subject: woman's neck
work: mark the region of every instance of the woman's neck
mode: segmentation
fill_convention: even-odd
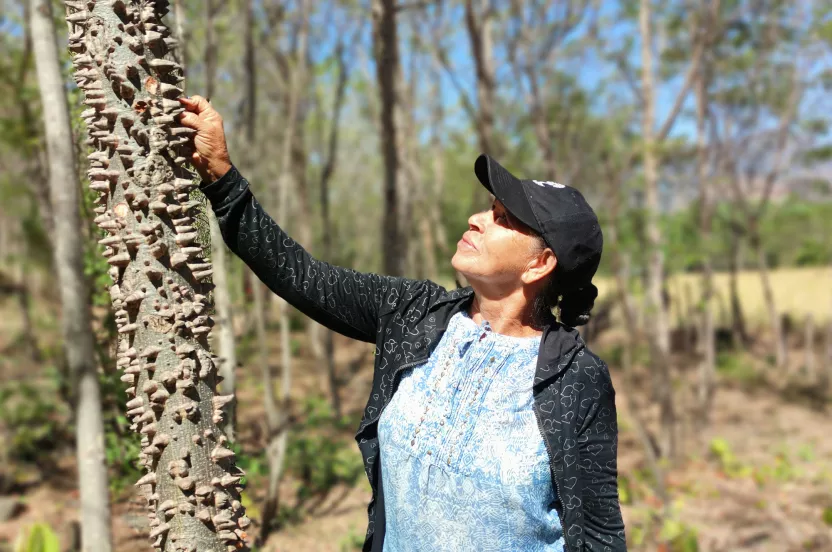
[[[542,334],[543,325],[535,318],[533,301],[529,300],[522,289],[518,289],[506,295],[491,297],[485,293],[481,293],[475,288],[474,298],[469,310],[469,316],[478,324],[488,321],[493,331],[499,334],[515,337],[534,337]]]

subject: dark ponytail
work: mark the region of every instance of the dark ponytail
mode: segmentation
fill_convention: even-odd
[[[543,289],[534,302],[534,309],[537,320],[544,321],[552,316],[554,308],[558,308],[560,322],[566,326],[575,327],[585,325],[589,322],[594,302],[598,294],[597,287],[590,282],[579,288],[563,293],[558,282],[557,267],[554,272],[548,276],[548,280]],[[539,237],[539,244],[541,248],[548,247],[541,237]]]
[[[571,327],[575,327],[587,324],[591,317],[591,311],[598,294],[598,290],[594,284],[588,283],[586,286],[562,295],[558,304],[560,312],[560,320],[563,324]]]

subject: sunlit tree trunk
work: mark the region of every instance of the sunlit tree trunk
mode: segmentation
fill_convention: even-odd
[[[93,336],[89,306],[89,291],[84,275],[79,190],[65,84],[61,72],[51,2],[44,0],[31,0],[31,34],[42,104],[48,157],[50,202],[54,219],[54,265],[57,272],[62,309],[62,334],[66,358],[73,389],[76,424],[76,451],[78,462],[82,548],[86,552],[112,550],[108,481],[104,453],[104,432],[99,384],[97,376]]]
[[[223,552],[246,549],[244,530],[249,524],[240,500],[242,472],[235,466],[234,456],[221,429],[224,406],[232,397],[217,395],[216,357],[210,353],[208,338],[212,324],[208,299],[212,269],[203,256],[196,219],[197,211],[203,204],[190,196],[197,184],[183,167],[192,130],[179,126],[175,117],[182,109],[177,99],[181,94],[181,66],[172,59],[176,43],[162,21],[168,3],[114,0],[106,2],[66,2],[75,80],[84,93],[87,110],[82,114],[89,132],[90,188],[97,193],[95,223],[107,234],[101,241],[112,281],[110,289],[119,337],[117,364],[127,385],[128,413],[132,429],[141,435],[140,462],[148,472],[137,483],[148,499],[151,543],[165,552]],[[90,550],[101,550],[99,541]]]
[[[744,347],[748,342],[748,336],[746,330],[745,321],[739,294],[738,275],[739,271],[742,267],[742,243],[741,238],[738,232],[732,230],[730,238],[729,277],[729,285],[732,339],[734,347]]]
[[[266,370],[264,384],[266,391],[265,403],[269,438],[266,452],[269,469],[267,495],[263,511],[263,528],[260,540],[264,542],[279,508],[279,484],[282,478],[288,441],[288,405],[292,381],[292,358],[288,304],[283,298],[277,298],[280,320],[281,379],[279,403],[274,395],[274,382],[271,376],[271,370]],[[289,211],[288,207],[292,173],[292,160],[293,142],[296,138],[297,124],[300,94],[306,80],[305,71],[305,64],[308,35],[308,16],[309,0],[301,0],[300,6],[294,68],[288,83],[286,120],[283,140],[280,153],[279,199],[277,213],[277,219],[280,224],[286,224]]]
[[[329,188],[330,182],[336,170],[340,132],[340,123],[348,80],[348,71],[344,42],[339,42],[336,52],[338,67],[338,75],[333,107],[331,116],[326,155],[320,182],[320,200],[323,234],[323,253],[325,259],[331,260],[333,253],[333,232],[330,208],[330,199]],[[339,419],[342,415],[342,409],[339,390],[339,381],[336,369],[334,345],[334,333],[330,330],[324,330],[324,352],[330,389],[332,407],[334,415]]]
[[[391,275],[403,275],[408,255],[408,241],[402,223],[402,203],[399,195],[403,185],[403,169],[400,153],[399,123],[398,119],[399,105],[398,82],[400,71],[397,24],[397,8],[395,0],[372,0],[373,33],[373,50],[376,63],[376,74],[381,103],[380,118],[380,141],[381,151],[384,162],[384,209],[382,253],[385,273]]]
[[[814,352],[815,332],[815,328],[813,316],[810,313],[806,315],[804,326],[805,335],[804,336],[804,370],[808,381],[814,384],[816,377],[815,356]]]
[[[776,305],[773,288],[771,284],[767,258],[759,236],[756,229],[753,228],[750,241],[757,257],[757,264],[762,286],[764,301],[769,318],[773,334],[775,353],[775,360],[777,368],[785,368],[788,362],[787,337],[784,332],[781,315],[778,311]]]
[[[659,215],[658,180],[658,165],[656,145],[654,134],[655,116],[655,104],[652,41],[651,0],[640,0],[639,26],[641,35],[642,89],[644,108],[642,127],[646,220],[649,251],[646,298],[647,309],[645,314],[649,323],[648,334],[652,350],[651,361],[657,381],[662,425],[662,449],[664,454],[671,456],[675,455],[675,413],[673,405],[668,316],[663,297],[664,263]]]
[[[702,270],[701,329],[698,342],[701,348],[701,359],[699,369],[699,403],[700,413],[697,420],[700,428],[708,424],[714,391],[716,352],[713,307],[713,273],[711,259],[712,221],[712,202],[710,196],[710,184],[707,172],[708,153],[706,142],[706,128],[708,83],[705,63],[698,72],[696,88],[697,173],[700,190],[700,218],[699,223],[702,248],[701,262]]]
[[[233,310],[228,273],[228,254],[215,213],[211,209],[208,213],[211,236],[211,259],[213,266],[214,297],[216,309],[215,319],[220,361],[219,372],[223,379],[221,386],[223,392],[235,397],[236,389],[236,377],[235,370],[237,365],[236,346],[233,323]],[[216,17],[222,4],[217,0],[208,0],[205,12],[206,21],[204,58],[205,72],[205,96],[211,98],[214,94],[216,75]],[[236,398],[227,407],[228,420],[225,429],[230,441],[235,441],[235,430]]]

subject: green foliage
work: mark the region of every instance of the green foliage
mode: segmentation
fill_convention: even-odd
[[[61,552],[60,544],[57,536],[50,526],[44,523],[35,523],[31,527],[23,529],[16,540],[13,550],[15,552]]]
[[[8,381],[0,385],[0,422],[4,427],[7,438],[3,445],[11,458],[25,462],[39,463],[43,461],[44,455],[70,438],[66,425],[66,409],[57,396],[53,381],[45,381],[41,386],[21,381]]]
[[[665,521],[660,533],[660,539],[668,544],[668,552],[699,552],[698,535],[697,530],[691,526],[683,522],[676,519],[669,519]]]
[[[109,469],[109,481],[111,493],[117,495],[134,484],[143,474],[143,470],[139,464],[140,443],[137,438],[129,432],[129,422],[124,415],[118,415],[105,429],[105,456],[107,465]]]
[[[730,379],[746,384],[756,384],[762,381],[762,376],[743,354],[731,352],[719,352],[717,358],[717,371]]]
[[[832,527],[832,507],[826,507],[828,508],[824,508],[822,515],[822,519],[825,524],[830,527]]]
[[[365,536],[361,532],[357,531],[354,526],[351,526],[348,533],[338,542],[339,552],[352,552],[361,550],[365,540]]]
[[[364,472],[362,460],[351,445],[335,437],[338,421],[333,419],[332,412],[328,401],[321,397],[309,397],[304,406],[304,420],[291,436],[287,450],[287,470],[299,478],[302,483],[297,492],[299,501],[325,493],[338,484],[354,486]]]
[[[746,477],[752,474],[752,469],[739,461],[732,450],[730,445],[725,439],[719,438],[714,438],[709,445],[709,451],[711,455],[717,462],[722,472],[729,477],[735,478]]]

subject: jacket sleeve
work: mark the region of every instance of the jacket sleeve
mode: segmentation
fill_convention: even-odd
[[[578,361],[585,386],[582,393],[588,411],[578,432],[580,466],[583,476],[584,549],[605,552],[626,552],[625,532],[619,501],[617,478],[617,452],[618,434],[615,392],[606,364],[587,351]]]
[[[249,183],[234,166],[228,173],[214,183],[203,183],[200,188],[209,200],[217,217],[224,241],[232,251],[244,261],[266,286],[304,314],[333,330],[352,338],[368,342],[375,342],[379,319],[383,311],[396,305],[405,279],[358,272],[338,267],[315,259],[281,229],[263,209],[250,190]]]

